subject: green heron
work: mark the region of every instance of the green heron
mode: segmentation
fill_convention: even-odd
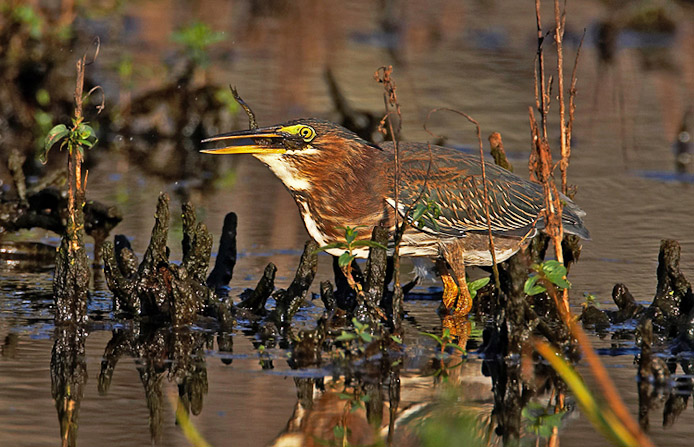
[[[249,153],[262,162],[282,181],[295,200],[309,235],[321,245],[344,241],[344,228],[362,226],[370,229],[378,225],[388,226],[394,231],[396,208],[401,218],[411,221],[403,235],[399,251],[402,256],[428,257],[435,260],[444,283],[443,304],[450,315],[466,315],[472,305],[465,278],[465,265],[488,266],[492,264],[483,196],[482,172],[479,158],[454,149],[419,143],[399,142],[400,175],[398,201],[395,200],[395,182],[394,147],[392,143],[372,144],[337,124],[317,119],[301,119],[278,125],[222,134],[206,139],[204,143],[221,141],[228,145],[222,148],[202,150],[214,154],[230,154]],[[489,212],[497,262],[506,260],[528,242],[544,225],[542,214],[544,199],[542,186],[519,177],[493,164],[486,164],[486,175],[489,198]],[[565,202],[562,218],[564,231],[587,239],[590,235],[581,220],[585,213],[566,197],[561,197]],[[359,257],[367,257],[368,249],[364,247],[353,252]],[[330,249],[329,254],[340,255],[343,249]],[[362,236],[367,239],[370,231]]]

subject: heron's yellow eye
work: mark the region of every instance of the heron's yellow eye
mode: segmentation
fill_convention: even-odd
[[[303,139],[306,143],[310,142],[315,138],[316,134],[315,130],[312,127],[308,126],[303,126],[299,129],[298,133]]]
[[[291,135],[300,137],[304,143],[309,143],[314,140],[316,136],[316,132],[314,128],[310,126],[302,124],[294,124],[296,125],[287,126],[279,128],[278,131],[281,133],[286,133]]]

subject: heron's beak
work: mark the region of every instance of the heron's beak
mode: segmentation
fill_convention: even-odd
[[[283,132],[281,127],[274,126],[270,127],[232,132],[218,135],[202,140],[202,143],[207,143],[221,141],[228,145],[218,148],[200,150],[204,153],[217,154],[241,154],[245,153],[256,154],[280,154],[286,152],[286,148],[282,143],[284,139],[288,136],[287,133]]]

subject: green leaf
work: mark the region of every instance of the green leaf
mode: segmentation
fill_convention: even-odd
[[[552,414],[545,415],[542,419],[542,426],[549,428],[549,434],[541,436],[547,436],[551,435],[553,427],[560,427],[565,411],[561,411],[556,413]]]
[[[561,278],[551,279],[550,277],[550,281],[559,287],[563,289],[567,289],[571,288],[571,284],[567,279],[560,277]]]
[[[96,142],[97,141],[92,142],[88,140],[85,140],[81,139],[77,141],[80,146],[84,146],[88,148],[89,150]]]
[[[466,349],[457,344],[453,343],[446,343],[445,346],[446,347],[452,348],[457,350],[463,353],[466,353]]]
[[[403,342],[401,338],[395,335],[390,335],[390,337],[394,342],[398,344],[402,344]]]
[[[45,139],[43,151],[39,154],[39,158],[41,162],[45,164],[47,157],[48,152],[54,144],[67,136],[69,132],[67,128],[64,124],[60,124],[53,127],[49,132]]]
[[[490,281],[490,277],[486,277],[470,282],[468,282],[468,287],[469,291],[476,291],[487,285]]]
[[[347,332],[343,330],[339,336],[334,339],[337,341],[348,341],[353,340],[357,338],[357,335],[353,333]]]
[[[524,285],[524,291],[528,296],[532,296],[547,291],[542,285],[538,285],[537,282],[539,279],[539,275],[534,275],[529,277],[526,281]]]
[[[477,291],[487,285],[490,281],[490,277],[484,277],[486,278],[481,278],[477,280],[470,282],[467,283],[468,289],[472,298],[474,299],[477,295]]]
[[[345,267],[351,264],[352,262],[356,257],[356,256],[351,254],[348,252],[344,252],[338,259],[338,265],[341,267]]]
[[[341,242],[335,242],[319,247],[314,253],[325,251],[332,249],[338,248],[342,249],[346,248],[346,244]]]
[[[351,400],[353,397],[353,395],[348,393],[338,393],[338,398],[342,400]]]
[[[352,322],[355,327],[358,331],[362,331],[368,329],[368,324],[362,323],[355,317],[353,317],[352,320]]]
[[[418,222],[422,217],[427,208],[425,204],[421,203],[418,203],[415,207],[412,214],[411,219],[412,222]]]
[[[81,123],[77,128],[75,131],[78,135],[80,139],[87,139],[95,136],[95,132],[94,132],[93,128],[86,123]]]
[[[344,428],[338,425],[335,425],[337,426],[333,427],[333,435],[336,439],[340,439],[344,437],[345,432]]]
[[[358,334],[364,342],[369,343],[373,340],[373,338],[370,333],[366,332],[362,332]]]
[[[565,266],[561,263],[555,260],[545,261],[541,266],[541,268],[548,280],[559,287],[566,289],[571,287],[570,283],[566,279],[567,271]]]
[[[443,344],[443,342],[442,338],[434,334],[425,332],[419,332],[420,335],[427,336],[431,338],[437,342],[439,344]]]
[[[387,247],[375,241],[369,240],[359,240],[354,242],[350,245],[353,247],[357,247],[366,246],[374,248],[380,248],[386,250],[387,250]]]

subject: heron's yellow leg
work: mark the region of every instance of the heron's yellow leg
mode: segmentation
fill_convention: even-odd
[[[453,314],[459,316],[463,316],[467,315],[470,311],[472,307],[472,298],[468,288],[464,273],[457,278],[458,282],[458,286],[460,293]]]
[[[437,261],[438,270],[444,286],[443,296],[442,300],[447,314],[454,313],[459,290],[458,286],[453,277],[448,270],[445,264],[445,261],[441,259]]]
[[[466,315],[459,315],[453,314],[443,316],[442,323],[443,330],[448,329],[451,336],[455,338],[458,345],[465,348],[468,339],[471,332],[471,323]]]
[[[443,298],[443,303],[448,314],[463,316],[468,314],[472,307],[472,298],[467,285],[465,274],[464,265],[452,265],[453,276],[449,271],[444,260],[438,260],[437,263],[438,270],[444,285]]]

